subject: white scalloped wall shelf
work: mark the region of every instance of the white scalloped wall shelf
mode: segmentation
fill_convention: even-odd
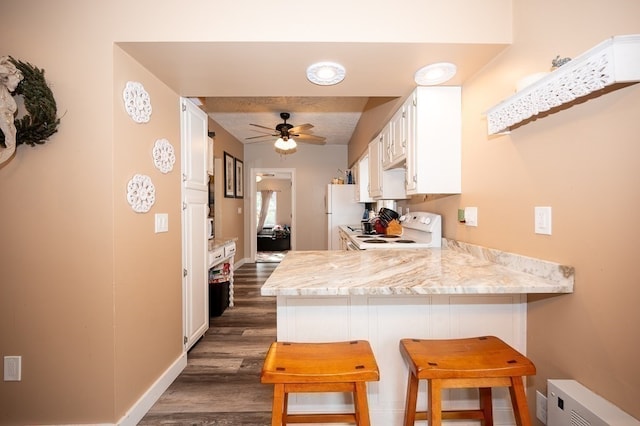
[[[492,135],[508,131],[514,126],[539,114],[561,106],[617,83],[631,83],[640,81],[640,34],[615,36],[608,39],[579,56],[490,109],[487,113],[488,134]]]

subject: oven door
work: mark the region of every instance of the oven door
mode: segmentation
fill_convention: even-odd
[[[356,251],[360,250],[356,244],[353,241],[349,240],[348,240],[346,244],[346,250],[349,251]]]

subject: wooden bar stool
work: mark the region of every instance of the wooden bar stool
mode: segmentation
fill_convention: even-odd
[[[267,354],[261,373],[261,383],[274,384],[274,393],[272,415],[272,426],[281,426],[290,423],[325,423],[348,422],[366,426],[370,425],[366,388],[366,381],[379,381],[379,370],[369,343],[363,340],[358,341],[323,343],[301,343],[279,342],[272,343]],[[348,392],[353,393],[354,413],[288,414],[288,394],[294,392]]]
[[[516,424],[520,426],[529,426],[531,422],[527,405],[522,376],[534,375],[536,371],[534,364],[527,358],[495,336],[485,336],[473,338],[437,340],[407,339],[400,340],[400,352],[409,366],[404,425],[413,426],[416,420],[427,420],[429,426],[440,426],[443,420],[474,419],[482,421],[485,426],[493,426],[492,400],[491,387],[508,387],[513,407]],[[458,410],[442,411],[442,390],[448,388],[479,388],[480,398],[480,410]],[[418,385],[420,379],[428,380],[428,398],[427,411],[416,412]]]

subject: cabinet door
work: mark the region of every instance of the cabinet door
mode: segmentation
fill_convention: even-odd
[[[207,128],[207,115],[187,99],[182,98],[181,131],[181,149],[183,182],[182,187],[182,197],[183,207],[182,212],[183,292],[183,326],[185,350],[189,349],[206,331],[209,323],[208,302],[208,243],[207,232],[208,198],[207,152],[208,145]]]
[[[206,235],[205,225],[207,216],[208,206],[206,193],[198,191],[189,191],[186,197],[183,214],[184,233],[184,249],[183,254],[184,260],[183,287],[185,351],[189,349],[207,331],[209,323],[208,298],[207,288],[208,282],[208,250],[207,239],[200,236]]]
[[[368,147],[369,183],[369,197],[374,198],[381,196],[382,192],[381,181],[381,137],[379,136],[370,142]]]
[[[357,163],[357,174],[355,175],[356,181],[356,187],[357,201],[362,202],[370,202],[374,201],[371,197],[369,193],[369,156],[365,154]]]
[[[394,115],[392,119],[392,133],[391,137],[392,141],[391,145],[392,149],[391,157],[392,159],[391,164],[399,164],[405,159],[406,151],[406,118],[405,105],[403,105]]]
[[[406,189],[408,194],[457,194],[461,192],[461,92],[460,87],[449,86],[439,87],[420,87],[416,89],[416,93],[412,126],[413,136],[409,138],[409,148],[407,154],[407,185]]]
[[[415,146],[416,140],[416,92],[413,92],[404,104],[406,125],[406,141],[407,145],[406,154],[406,192],[409,194],[416,193],[416,186],[417,182],[416,171],[416,150]]]
[[[387,169],[391,165],[393,158],[392,159],[393,147],[393,124],[390,120],[390,122],[386,124],[379,136],[380,150],[382,168]]]
[[[182,145],[181,149],[183,182],[186,188],[207,191],[208,189],[208,176],[207,172],[208,166],[208,148],[207,115],[199,108],[188,99],[182,97],[181,102],[182,119],[181,120],[181,137]]]

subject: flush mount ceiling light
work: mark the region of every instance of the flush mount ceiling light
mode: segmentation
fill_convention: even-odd
[[[319,62],[311,65],[307,68],[307,77],[310,82],[319,85],[334,85],[339,83],[344,80],[346,72],[343,66],[334,62]]]
[[[457,68],[455,64],[444,62],[431,64],[420,69],[415,73],[414,78],[415,82],[419,85],[435,85],[443,83],[451,79],[457,73]]]

